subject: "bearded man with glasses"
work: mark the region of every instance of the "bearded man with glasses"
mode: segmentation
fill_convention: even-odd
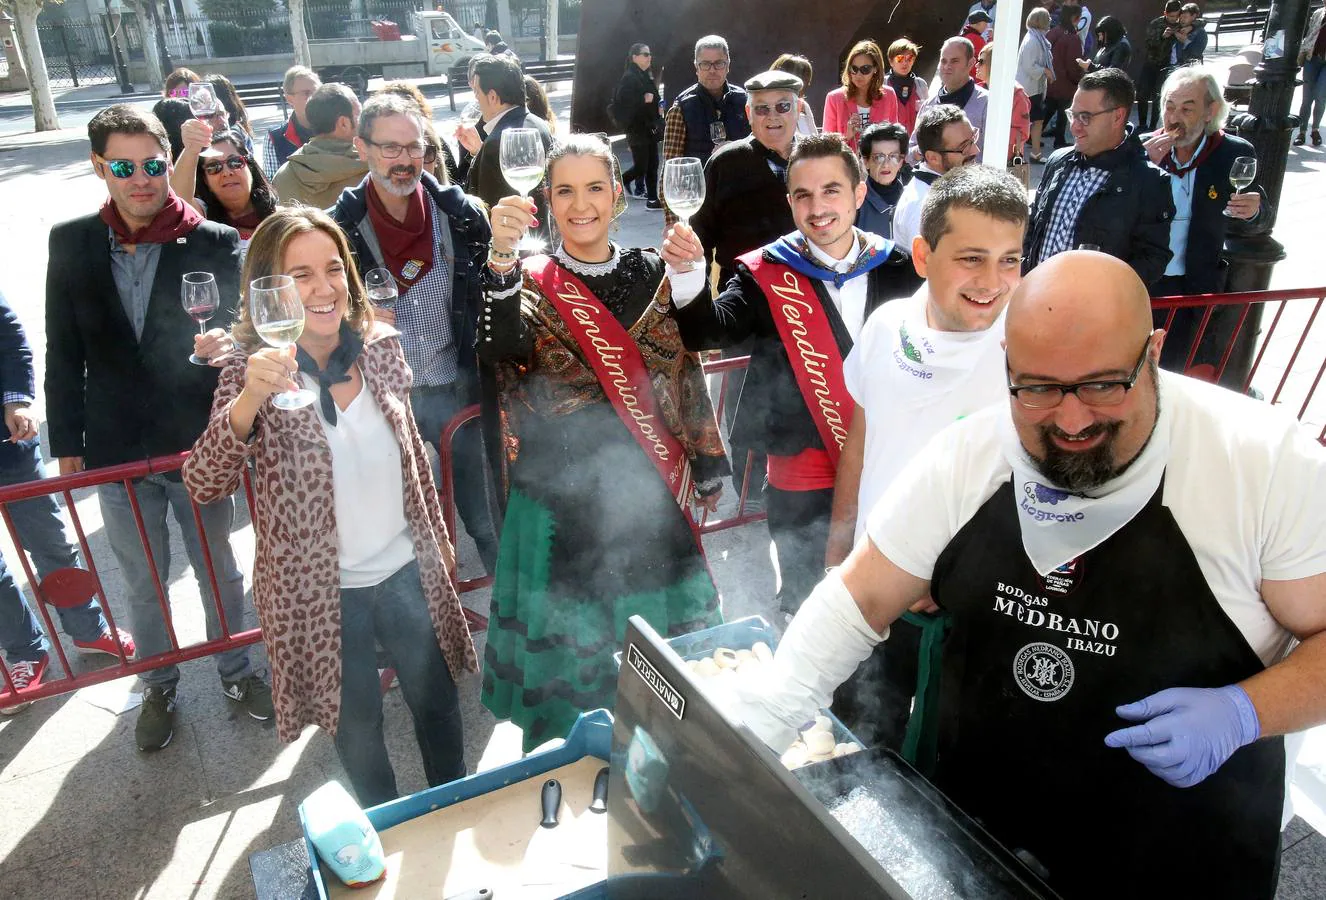
[[[1065,112],[1075,144],[1057,151],[1049,158],[1034,203],[1024,249],[1026,271],[1059,253],[1080,247],[1100,250],[1127,262],[1148,287],[1163,276],[1171,259],[1170,234],[1175,208],[1168,174],[1150,161],[1135,128],[1127,121],[1136,95],[1131,80],[1122,70],[1109,67],[1083,75],[1070,107]]]
[[[354,142],[370,173],[358,187],[344,191],[330,213],[347,235],[360,272],[380,267],[389,270],[396,280],[400,298],[392,310],[375,308],[375,316],[399,330],[405,358],[412,371],[411,407],[422,436],[436,447],[447,422],[463,407],[478,401],[478,370],[475,349],[480,299],[479,267],[485,263],[491,231],[482,204],[455,185],[442,186],[424,169],[435,161],[435,149],[424,140],[423,122],[416,106],[400,95],[381,92],[364,102]],[[457,508],[489,574],[496,564],[497,540],[487,490],[488,480],[478,425],[470,422],[454,440]]]
[[[1153,329],[1147,289],[1125,263],[1099,252],[1069,250],[1028,274],[1011,298],[1006,313],[1006,400],[947,426],[894,480],[868,516],[865,539],[815,589],[780,641],[775,666],[736,713],[777,752],[885,638],[893,621],[927,595],[952,619],[930,665],[941,674],[926,768],[935,786],[1020,857],[1037,860],[1050,888],[1063,897],[1126,897],[1144,882],[1147,896],[1224,897],[1270,900],[1275,896],[1287,789],[1285,735],[1326,723],[1326,451],[1292,414],[1220,387],[1158,369],[1165,333]]]
[[[56,225],[50,232],[46,294],[47,316],[46,388],[50,446],[62,475],[189,450],[207,424],[219,367],[232,349],[224,328],[234,319],[239,296],[240,239],[236,229],[207,219],[170,189],[169,141],[159,120],[126,104],[101,110],[88,124],[92,166],[109,193],[99,212]],[[220,597],[215,596],[188,495],[177,475],[150,475],[135,482],[133,488],[161,585],[169,584],[168,507],[180,527],[205,610],[207,639],[222,638],[219,604],[231,634],[244,630],[244,584],[228,539],[235,514],[233,496],[198,507]],[[115,482],[97,489],[105,530],[126,582],[129,619],[140,659],[173,649],[152,569],[143,550],[127,485]],[[166,747],[172,737],[179,669],[173,664],[139,674],[146,687],[136,729],[137,747],[148,752]],[[255,719],[268,719],[273,714],[269,688],[251,662],[247,646],[215,655],[224,693]],[[211,272],[218,286],[220,307],[203,336],[179,302],[183,273]],[[189,364],[189,351],[212,361],[210,367]]]

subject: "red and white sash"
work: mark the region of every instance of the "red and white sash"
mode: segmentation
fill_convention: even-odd
[[[855,405],[846,387],[843,372],[843,359],[825,311],[809,279],[785,265],[764,259],[761,248],[737,258],[748,268],[767,300],[779,335],[785,347],[799,388],[826,450],[835,468],[844,445]]]
[[[544,254],[525,259],[522,264],[570,330],[583,358],[593,371],[613,408],[667,485],[675,500],[691,522],[690,505],[693,484],[688,456],[661,416],[647,367],[637,346],[626,330],[593,294],[583,282]]]

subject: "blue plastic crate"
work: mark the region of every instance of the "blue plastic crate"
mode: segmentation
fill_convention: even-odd
[[[609,761],[612,736],[612,716],[602,709],[580,715],[563,744],[558,747],[491,770],[421,791],[365,810],[368,819],[379,833],[394,826],[431,812],[543,774],[587,756]],[[326,888],[316,852],[309,838],[302,803],[298,811],[312,870],[312,875],[320,900],[327,900]],[[563,900],[599,900],[606,897],[605,881],[563,896]]]

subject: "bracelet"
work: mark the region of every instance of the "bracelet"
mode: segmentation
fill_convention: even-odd
[[[490,254],[487,264],[488,268],[498,275],[506,276],[515,270],[519,261],[514,257],[508,260],[496,259]]]
[[[512,260],[516,259],[518,254],[514,249],[509,251],[502,251],[490,245],[489,253],[490,258],[495,258],[501,260]]]

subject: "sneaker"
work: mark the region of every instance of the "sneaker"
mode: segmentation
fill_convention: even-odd
[[[646,208],[650,210],[662,210],[664,206],[663,202],[657,199],[651,199],[646,201]]]
[[[1303,146],[1306,142],[1306,134],[1303,132],[1299,132],[1294,138],[1292,142],[1294,146]]]
[[[1311,142],[1314,147],[1322,145],[1323,139],[1320,131],[1315,129],[1311,133]]]
[[[119,659],[119,654],[114,636],[109,628],[93,641],[84,641],[74,640],[73,643],[80,653],[89,655],[94,654],[105,654]],[[116,628],[127,659],[135,657],[136,647],[132,635],[123,629]]]
[[[142,704],[135,730],[136,743],[139,749],[145,751],[157,751],[165,748],[172,741],[176,704],[176,687],[147,686],[144,691]]]
[[[9,668],[10,676],[17,693],[39,687],[49,662],[49,655],[45,654],[37,662],[23,661],[12,664]],[[7,693],[0,697],[0,715],[11,716],[17,714],[31,705],[32,701],[21,702],[6,706],[7,699],[16,695]]]
[[[243,707],[250,717],[260,721],[265,721],[274,717],[274,711],[270,688],[260,675],[250,675],[234,681],[222,680],[223,692],[227,698]]]
[[[632,183],[627,189],[630,196],[637,199],[646,199],[647,195],[644,186],[637,183]]]

